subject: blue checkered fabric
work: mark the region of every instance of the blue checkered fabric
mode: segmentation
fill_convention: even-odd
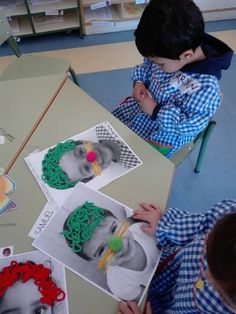
[[[217,220],[227,213],[236,212],[236,201],[230,200],[226,200],[217,204],[211,209],[204,214],[191,214],[185,211],[174,208],[168,209],[163,216],[158,226],[156,235],[158,244],[163,250],[162,260],[171,253],[178,251],[175,256],[160,273],[156,273],[150,285],[148,297],[151,303],[153,314],[201,314],[205,313],[210,314],[234,314],[223,302],[222,298],[209,282],[206,280],[205,273],[207,266],[205,246],[205,236],[213,227]],[[196,288],[196,283],[199,278],[200,273],[203,284],[201,289]],[[202,274],[200,271],[202,266]]]
[[[165,145],[169,145],[173,146],[166,157],[169,157],[183,145],[193,140],[198,133],[204,129],[220,104],[220,90],[218,81],[215,76],[206,74],[190,73],[182,73],[196,80],[202,87],[195,92],[189,94],[189,90],[184,91],[174,86],[171,82],[177,72],[173,73],[167,73],[162,70],[155,64],[144,58],[144,63],[135,67],[133,71],[132,79],[134,82],[138,80],[143,82],[152,96],[160,107],[160,109],[155,119],[141,111],[139,105],[133,97],[129,97],[113,111],[114,116],[116,117],[141,137],[148,141],[153,141]]]

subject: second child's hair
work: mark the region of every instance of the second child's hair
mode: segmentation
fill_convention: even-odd
[[[236,306],[236,213],[226,215],[217,222],[212,230],[209,234],[207,242],[207,261],[209,269],[214,279],[225,284],[225,287],[227,287],[227,293]]]
[[[202,14],[200,10],[192,0],[152,0],[144,10],[137,28],[134,33],[136,46],[143,57],[161,57],[175,60],[179,59],[179,56],[185,51],[189,49],[193,49],[193,52],[202,43],[204,32],[204,22]]]

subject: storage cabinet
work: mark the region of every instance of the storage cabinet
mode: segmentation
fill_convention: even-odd
[[[118,31],[135,29],[138,23],[142,13],[146,5],[147,0],[139,0],[135,2],[134,1],[126,0],[97,1],[91,0],[82,0],[83,17],[83,21],[85,26],[85,33],[90,34],[112,32]]]
[[[90,34],[111,32],[135,29],[142,13],[149,0],[113,0],[109,1],[89,0],[82,0],[81,6],[82,10],[83,22],[86,34]],[[226,1],[218,0],[194,0],[195,2],[200,8],[203,13],[205,21],[212,21],[228,19],[235,19],[236,13],[236,0],[230,0]]]
[[[66,30],[66,32],[77,28],[80,32],[80,35],[112,32],[135,29],[139,21],[141,15],[145,7],[149,0],[58,0],[0,0],[0,7],[3,7],[6,16],[7,16],[15,36],[27,36]],[[210,21],[228,19],[233,19],[236,15],[236,0],[230,0],[226,1],[218,0],[194,0],[202,11],[205,21]]]
[[[69,31],[75,29],[77,29],[82,36],[84,32],[83,24],[81,23],[82,15],[81,17],[80,0],[0,0],[0,8],[2,8],[6,17],[7,17],[13,32],[13,35],[21,37],[25,36],[41,34],[62,31]]]

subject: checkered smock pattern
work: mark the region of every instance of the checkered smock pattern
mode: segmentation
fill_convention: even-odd
[[[118,161],[114,160],[112,161],[117,162],[124,167],[128,169],[129,169],[133,168],[142,163],[138,160],[138,159],[133,153],[127,145],[120,140],[117,139],[112,136],[103,125],[99,125],[97,126],[96,127],[96,135],[99,140],[110,140],[114,141],[118,144],[119,144],[121,151],[120,159]]]
[[[171,85],[171,80],[177,73],[167,73],[162,70],[155,64],[144,58],[144,63],[134,68],[132,78],[134,82],[138,80],[143,82],[154,99],[161,108],[154,119],[152,117],[141,111],[139,105],[132,96],[128,98],[117,108],[113,112],[114,115],[136,133],[145,140],[157,142],[164,145],[169,145],[173,146],[166,157],[169,157],[182,146],[195,138],[198,133],[204,129],[220,104],[221,99],[219,86],[217,78],[212,75],[191,73],[182,73],[196,80],[201,86],[200,90],[190,94]]]
[[[156,273],[150,285],[148,299],[150,300],[153,314],[201,314],[205,313],[210,314],[234,314],[223,302],[221,297],[209,282],[205,279],[205,271],[207,267],[205,245],[205,236],[213,227],[217,220],[227,213],[236,212],[236,201],[230,200],[226,200],[217,204],[211,209],[204,214],[191,214],[185,211],[173,208],[168,209],[163,216],[158,226],[156,235],[159,246],[163,249],[163,253],[162,260],[171,253],[178,251],[175,256],[160,273]],[[196,289],[196,283],[201,273],[200,279],[204,282],[202,288]],[[200,270],[202,266],[202,275]]]

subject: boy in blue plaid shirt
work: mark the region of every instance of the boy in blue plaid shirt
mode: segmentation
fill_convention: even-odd
[[[169,157],[182,146],[195,138],[197,134],[204,129],[220,104],[221,96],[218,80],[221,76],[221,70],[229,68],[233,52],[226,44],[210,35],[204,33],[204,23],[202,13],[192,0],[151,0],[150,4],[145,8],[137,28],[134,34],[137,48],[144,58],[144,63],[135,67],[132,74],[133,86],[132,97],[128,97],[120,106],[113,111],[114,115],[142,138],[165,151],[166,156]]]
[[[182,314],[186,313],[193,314],[231,314],[236,313],[236,201],[232,200],[225,200],[215,205],[214,207],[203,214],[191,214],[188,212],[174,208],[170,208],[162,215],[160,210],[156,205],[150,204],[141,204],[142,210],[135,211],[134,218],[146,221],[149,226],[143,225],[143,231],[152,234],[156,234],[158,246],[163,250],[162,257],[156,272],[150,285],[148,296],[149,305],[144,313],[147,314]],[[134,302],[128,302],[127,304],[120,302],[116,314],[141,314],[142,312]]]

